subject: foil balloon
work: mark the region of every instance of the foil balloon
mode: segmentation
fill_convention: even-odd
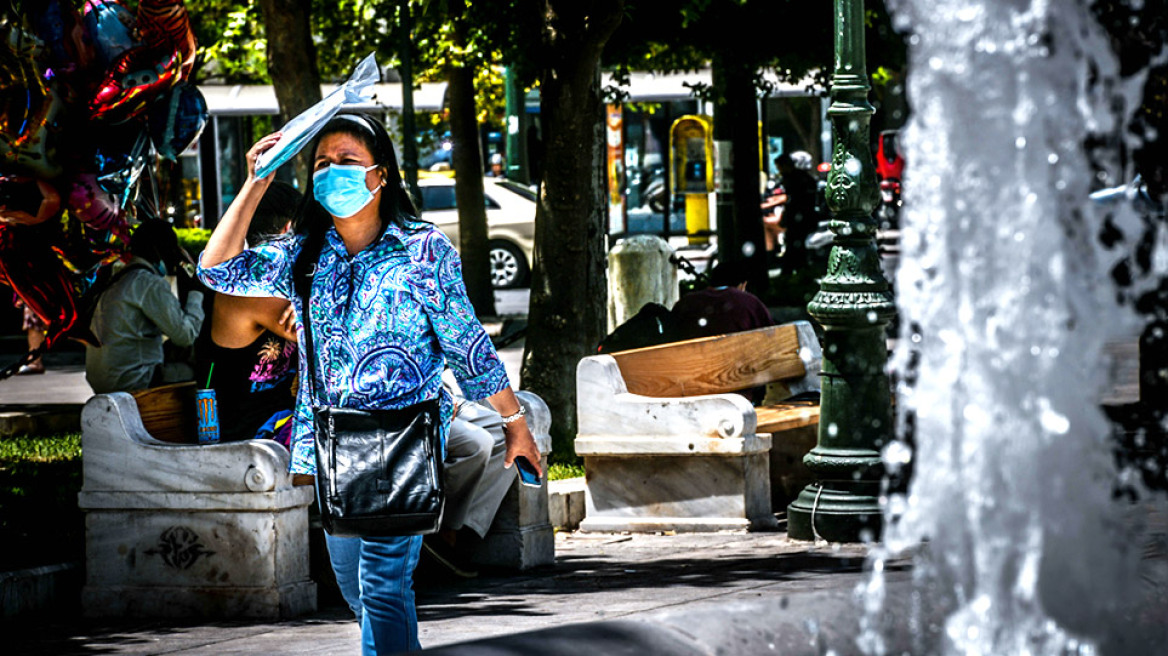
[[[135,22],[134,16],[118,0],[86,0],[84,8],[83,23],[87,34],[93,45],[97,62],[104,70],[121,55],[136,45],[132,33]]]
[[[117,196],[106,191],[99,183],[95,174],[84,173],[75,176],[69,187],[66,203],[71,216],[78,219],[90,228],[100,231],[108,231],[128,244],[129,231],[125,213],[120,204]]]
[[[0,179],[0,213],[21,212],[30,216],[36,216],[40,210],[44,197],[37,184],[35,179],[25,176],[16,176],[2,175]]]
[[[92,49],[87,41],[81,17],[73,6],[63,0],[41,0],[28,11],[28,17],[33,29],[44,43],[45,51],[41,59],[53,75],[70,75],[87,67],[92,57]]]
[[[74,329],[78,317],[75,291],[70,281],[68,272],[62,263],[45,242],[40,230],[21,226],[1,225],[0,230],[0,277],[5,279],[22,302],[47,325],[45,347],[50,348],[60,339]]]
[[[128,230],[122,230],[123,236],[119,237],[109,230],[98,230],[84,223],[70,212],[61,224],[61,234],[53,240],[52,248],[64,265],[74,276],[72,280],[76,289],[81,292],[88,288],[88,284],[100,270],[116,261],[127,259]]]
[[[184,82],[176,86],[167,97],[153,105],[148,113],[148,118],[151,138],[159,156],[171,161],[177,161],[178,156],[197,141],[208,121],[208,110],[205,98],[195,85]]]
[[[182,74],[185,80],[194,64],[196,51],[196,42],[191,26],[189,15],[182,0],[141,0],[138,9],[137,26],[145,45],[153,48],[177,50],[180,54]]]
[[[22,52],[0,46],[0,166],[8,171],[17,170],[48,179],[54,178],[61,173],[61,168],[54,160],[55,153],[51,141],[59,127],[56,122],[63,106],[53,84],[45,82],[38,73],[28,50]]]
[[[163,51],[140,46],[121,55],[104,77],[88,107],[91,119],[120,123],[139,115],[148,105],[179,82],[181,61],[179,52],[175,50]]]
[[[1,176],[0,181],[0,221],[25,225],[38,225],[60,216],[61,206],[61,196],[54,186],[47,181],[20,176]]]

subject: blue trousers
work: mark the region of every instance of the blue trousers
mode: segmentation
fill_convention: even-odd
[[[338,585],[344,598],[360,622],[362,630],[362,652],[364,656],[375,656],[405,651],[420,650],[412,576],[418,562],[422,541],[421,536],[380,538],[340,538],[325,534],[330,559]]]

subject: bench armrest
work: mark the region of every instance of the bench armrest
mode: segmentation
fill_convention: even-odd
[[[578,436],[638,435],[679,436],[683,435],[713,438],[736,438],[753,435],[756,428],[756,413],[748,400],[737,394],[714,394],[688,397],[666,398],[645,397],[628,392],[616,362],[611,356],[601,355],[583,358],[577,368]]]
[[[526,390],[516,390],[515,394],[526,414],[525,418],[542,456],[552,452],[552,440],[550,435],[551,417],[550,411],[543,399],[536,394]]]
[[[271,492],[292,487],[288,471],[290,455],[284,447],[270,440],[256,440],[206,445],[193,445],[164,442],[151,437],[143,426],[135,400],[130,394],[120,393],[96,395],[87,402],[82,412],[84,489],[89,492],[113,490],[150,492],[169,491],[177,492],[210,491],[226,493],[243,492]]]

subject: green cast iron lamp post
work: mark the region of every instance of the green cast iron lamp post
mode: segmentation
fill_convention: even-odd
[[[889,382],[885,372],[886,354],[885,328],[896,312],[890,288],[881,271],[875,238],[876,222],[872,215],[879,196],[869,141],[869,123],[874,110],[867,100],[869,91],[864,52],[863,0],[835,0],[835,66],[830,93],[832,102],[827,112],[832,125],[834,147],[827,187],[827,199],[834,236],[827,274],[807,310],[824,328],[821,412],[817,445],[803,460],[818,481],[808,486],[788,508],[788,532],[790,539],[850,542],[879,539],[882,513],[878,501],[882,469],[880,450],[890,439],[892,424]]]

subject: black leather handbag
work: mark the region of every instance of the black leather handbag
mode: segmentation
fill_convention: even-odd
[[[317,469],[316,489],[323,527],[330,535],[341,537],[379,537],[420,535],[436,532],[441,524],[445,496],[444,490],[439,401],[435,398],[405,408],[389,410],[366,410],[338,407],[314,407],[314,433]],[[310,398],[316,365],[310,320],[305,308],[304,319]]]

